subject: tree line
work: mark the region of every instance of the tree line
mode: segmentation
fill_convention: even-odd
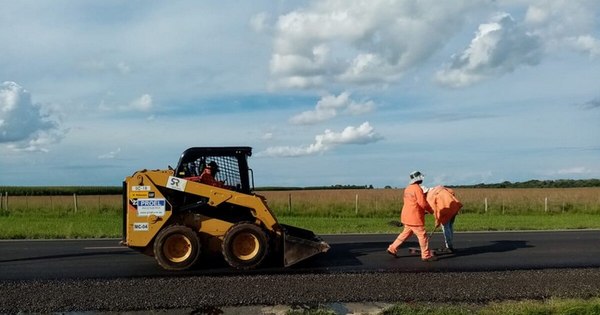
[[[505,181],[501,183],[487,184],[482,183],[473,185],[465,185],[453,186],[451,187],[464,188],[572,188],[595,187],[600,187],[600,179],[586,179],[580,180],[562,179],[557,180],[531,180],[523,182],[517,182],[513,183],[509,181]]]

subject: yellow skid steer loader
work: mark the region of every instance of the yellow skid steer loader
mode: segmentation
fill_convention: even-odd
[[[141,170],[126,178],[123,183],[123,245],[139,250],[148,255],[154,256],[159,265],[168,270],[184,270],[191,267],[207,254],[221,254],[226,262],[236,269],[249,270],[260,266],[268,257],[275,257],[285,268],[329,249],[329,245],[311,231],[279,223],[263,197],[253,193],[253,176],[246,160],[251,154],[251,147],[194,147],[184,151],[175,169],[159,170]],[[210,182],[203,179],[206,168],[211,168],[213,178]]]

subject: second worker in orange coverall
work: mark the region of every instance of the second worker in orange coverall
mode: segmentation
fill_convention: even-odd
[[[429,249],[429,242],[425,227],[425,222],[424,218],[425,212],[433,213],[426,200],[425,195],[420,185],[425,177],[418,171],[410,173],[410,184],[405,188],[403,198],[404,204],[401,211],[401,220],[405,229],[401,232],[393,243],[389,245],[387,252],[392,255],[396,255],[398,247],[409,237],[414,233],[417,237],[419,242],[421,253],[421,259],[424,261],[432,261],[436,259]]]

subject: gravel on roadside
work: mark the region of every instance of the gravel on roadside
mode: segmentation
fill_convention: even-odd
[[[600,268],[583,269],[556,269],[474,272],[442,272],[396,273],[389,272],[285,274],[220,276],[166,277],[64,280],[5,281],[0,284],[0,313],[33,312],[37,313],[98,311],[113,312],[155,310],[196,310],[197,314],[211,308],[288,305],[319,305],[335,303],[391,303],[413,301],[483,303],[491,301],[555,298],[587,298],[600,296]]]

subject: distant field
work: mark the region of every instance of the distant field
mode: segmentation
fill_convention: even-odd
[[[600,228],[600,188],[488,189],[465,188],[456,190],[457,195],[464,205],[461,216],[456,225],[458,231]],[[264,191],[260,195],[265,196],[270,207],[281,222],[313,230],[320,234],[339,233],[394,233],[399,230],[386,224],[392,220],[398,220],[402,203],[402,189],[370,189],[348,190],[332,190]],[[121,195],[11,196],[0,198],[0,238],[64,238],[119,237],[121,233]],[[431,219],[428,215],[427,224],[431,225]]]
[[[492,189],[462,188],[454,191],[463,204],[462,213],[514,214],[557,213],[577,213],[600,214],[600,188],[584,188],[504,189]],[[271,208],[275,209],[279,212],[299,216],[321,215],[332,216],[365,216],[382,217],[397,216],[402,206],[402,189],[368,189],[362,190],[274,191],[270,192],[261,192],[267,199]]]
[[[535,213],[577,213],[600,214],[600,188],[588,188],[490,189],[464,188],[455,190],[456,194],[463,204],[462,213],[516,214]],[[338,216],[383,217],[397,216],[402,206],[402,189],[344,189],[342,190],[307,190],[285,191],[262,191],[258,193],[267,198],[270,208],[277,213],[294,216]],[[77,211],[95,213],[118,212],[121,207],[121,195],[95,195],[29,196],[2,196],[0,209],[13,214],[32,211],[68,213]]]

